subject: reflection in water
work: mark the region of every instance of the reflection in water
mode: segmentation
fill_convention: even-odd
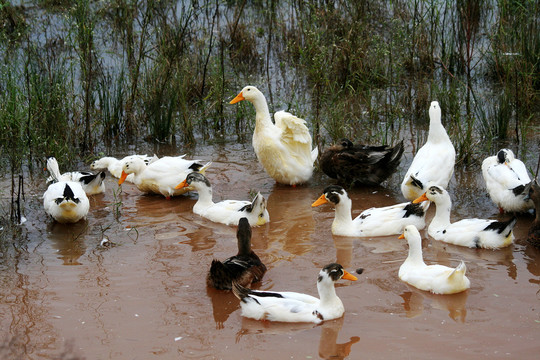
[[[457,322],[464,323],[466,316],[466,303],[469,291],[464,291],[460,293],[449,295],[442,295],[434,294],[430,292],[422,291],[411,286],[407,285],[411,291],[406,291],[400,295],[404,300],[403,305],[407,318],[413,318],[422,314],[424,309],[424,300],[426,299],[431,300],[431,307],[442,310],[447,310],[450,318]]]
[[[350,337],[350,341],[340,344],[336,343],[344,321],[344,317],[324,322],[321,326],[321,335],[319,343],[319,356],[324,359],[345,359],[351,352],[352,345],[360,341],[360,337],[356,336]]]
[[[333,237],[336,250],[336,262],[340,264],[345,268],[348,268],[351,264],[353,248],[353,237],[333,236]]]
[[[234,295],[231,291],[227,291],[217,290],[211,287],[207,287],[207,294],[211,299],[213,311],[214,320],[216,324],[216,329],[224,329],[224,324],[230,315],[230,314],[240,308],[240,304],[238,299]]]
[[[47,228],[48,232],[48,239],[51,240],[51,246],[56,250],[59,255],[58,258],[63,260],[63,265],[82,265],[78,260],[86,251],[86,246],[84,242],[84,235],[88,229],[88,221],[80,221],[73,224],[62,224],[55,222],[50,223]]]

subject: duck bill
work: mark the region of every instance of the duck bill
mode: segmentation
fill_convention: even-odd
[[[343,274],[342,279],[350,280],[352,281],[356,281],[357,279],[357,277],[351,274],[345,270],[343,270],[344,272],[344,276]]]
[[[404,239],[404,237],[405,239],[404,234],[402,234],[397,238],[400,239]]]
[[[230,101],[230,104],[234,104],[241,101],[245,100],[244,96],[243,95],[241,91],[234,99]]]
[[[426,195],[426,193],[423,194],[419,197],[416,199],[411,202],[414,203],[414,204],[429,200]]]
[[[189,185],[186,180],[186,179],[183,181],[174,188],[177,189],[181,189],[189,186]]]
[[[121,185],[126,179],[128,175],[128,174],[123,171],[122,172],[121,177],[119,179],[118,184]]]
[[[313,202],[311,206],[314,207],[320,206],[320,205],[328,203],[328,201],[323,193],[315,202]]]

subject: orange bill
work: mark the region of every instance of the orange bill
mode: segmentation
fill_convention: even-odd
[[[328,201],[325,196],[324,194],[323,194],[310,206],[315,207],[316,207],[326,203],[328,203]]]
[[[425,201],[429,201],[429,200],[426,195],[426,193],[425,193],[413,201],[411,202],[415,204],[418,203]]]
[[[119,185],[121,185],[126,179],[128,175],[128,174],[123,171],[122,172],[121,176],[118,182]]]
[[[186,180],[185,178],[184,181],[183,181],[174,188],[177,189],[181,189],[185,187],[188,187],[189,185]]]
[[[343,274],[342,279],[350,280],[352,281],[356,281],[357,279],[357,277],[351,274],[345,270],[343,270],[344,272],[344,276]]]
[[[241,91],[234,99],[230,101],[230,104],[234,104],[241,101],[245,100],[245,97],[244,99],[243,95]]]
[[[404,237],[405,239],[404,234],[402,234],[397,238],[400,239],[404,239]]]

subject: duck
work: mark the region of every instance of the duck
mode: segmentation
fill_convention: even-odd
[[[390,176],[396,169],[400,162],[404,149],[402,141],[393,147],[386,145],[379,146],[359,145],[353,144],[349,139],[343,138],[336,144],[328,148],[322,152],[319,162],[321,170],[328,176],[341,182],[347,185],[357,184],[371,186],[376,186],[380,184]]]
[[[339,264],[331,263],[321,269],[318,276],[317,283],[319,298],[306,294],[294,292],[257,291],[246,288],[233,281],[233,293],[240,301],[242,316],[259,320],[264,320],[280,322],[307,322],[319,324],[324,321],[339,318],[344,314],[344,307],[340,298],[336,295],[334,283],[341,279],[356,281],[356,277],[348,272]]]
[[[509,212],[526,212],[534,207],[534,202],[530,199],[526,199],[527,195],[524,191],[525,188],[531,181],[526,168],[523,162],[515,158],[514,153],[509,149],[500,149],[496,155],[487,157],[482,163],[482,174],[486,184],[486,188],[491,199],[499,208],[500,213]]]
[[[540,186],[535,182],[530,184],[527,192],[529,197],[534,204],[535,208],[535,214],[536,212],[535,218],[530,227],[528,233],[527,241],[535,247],[540,249]]]
[[[513,228],[518,220],[515,216],[506,221],[499,221],[487,219],[465,219],[452,223],[450,221],[450,216],[452,204],[449,193],[443,187],[436,185],[431,185],[427,191],[418,198],[413,201],[413,203],[418,203],[426,201],[434,202],[436,207],[436,213],[428,227],[428,233],[433,239],[461,246],[474,248],[498,249],[508,246],[513,243],[514,239]]]
[[[145,155],[130,155],[125,157],[121,159],[117,159],[113,157],[103,157],[99,159],[93,161],[89,167],[93,170],[103,170],[107,169],[112,176],[116,178],[120,178],[121,176],[123,165],[126,161],[136,158],[142,159],[146,165],[159,159],[156,155],[152,157]],[[133,183],[135,175],[130,173],[125,180],[128,182]]]
[[[143,159],[136,157],[126,160],[123,165],[121,175],[118,182],[119,186],[124,182],[129,174],[134,174],[133,182],[139,190],[145,193],[149,193],[160,194],[169,199],[173,196],[182,195],[191,189],[181,188],[176,189],[175,186],[184,180],[189,173],[199,171],[203,172],[210,166],[210,162],[204,164],[199,160],[188,160],[184,159],[184,155],[175,157],[165,156],[152,162],[147,165]]]
[[[177,189],[189,189],[197,191],[199,196],[197,201],[193,207],[193,212],[212,221],[228,225],[238,225],[241,218],[247,218],[252,227],[262,225],[270,221],[269,214],[266,205],[266,199],[259,193],[254,197],[252,201],[234,200],[223,200],[215,204],[212,199],[212,187],[208,179],[202,173],[192,172],[186,176],[185,180],[176,186]]]
[[[47,183],[72,181],[80,183],[87,196],[103,193],[105,192],[105,185],[104,180],[106,176],[104,172],[101,171],[95,174],[91,172],[83,171],[78,171],[68,172],[61,174],[59,170],[57,159],[51,156],[47,158],[47,169],[51,176],[47,179]]]
[[[441,122],[441,111],[438,101],[432,101],[429,110],[430,122],[428,138],[426,142],[417,152],[401,184],[401,190],[405,198],[410,201],[414,200],[423,194],[426,190],[429,183],[436,184],[446,189],[453,174],[456,154],[455,149],[446,131]]]
[[[407,202],[380,208],[372,208],[365,210],[353,220],[351,214],[352,202],[344,188],[338,185],[329,185],[323,190],[323,194],[312,204],[312,208],[328,203],[335,205],[335,216],[332,226],[332,234],[340,236],[369,237],[394,235],[402,233],[404,226],[413,224],[422,230],[425,226],[425,215],[429,206]]]
[[[293,186],[307,182],[311,178],[314,168],[314,163],[318,156],[318,148],[316,147],[312,150],[312,140],[309,130],[306,125],[306,121],[284,111],[279,111],[274,114],[275,124],[272,121],[265,97],[255,86],[246,86],[241,91],[230,103],[231,104],[246,100],[254,105],[256,112],[256,123],[252,141],[255,154],[269,176],[279,183]]]
[[[431,265],[426,265],[423,259],[422,250],[422,242],[420,234],[417,228],[413,225],[409,225],[404,228],[404,233],[398,238],[407,240],[409,247],[408,256],[399,269],[398,275],[401,280],[421,290],[428,291],[437,294],[455,294],[466,290],[470,288],[470,281],[466,276],[466,265],[462,260],[456,268],[453,268],[437,264]]]
[[[251,227],[247,218],[242,216],[238,223],[237,235],[238,247],[238,253],[222,262],[213,258],[206,280],[208,286],[220,290],[231,290],[233,281],[244,287],[248,287],[253,283],[261,281],[267,269],[260,259],[251,248],[251,238],[252,236]]]
[[[75,223],[82,219],[85,219],[89,211],[89,200],[80,183],[73,181],[59,181],[49,185],[43,196],[43,203],[45,211],[48,214],[59,223]]]

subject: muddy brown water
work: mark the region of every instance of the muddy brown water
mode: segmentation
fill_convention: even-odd
[[[126,183],[119,194],[115,179],[107,176],[107,193],[92,197],[88,220],[74,225],[59,225],[48,219],[42,208],[41,196],[46,188],[42,177],[28,183],[25,231],[28,247],[1,269],[0,322],[3,337],[0,355],[23,359],[81,358],[92,359],[428,359],[436,358],[485,359],[535,359],[540,349],[540,278],[539,251],[526,244],[525,239],[532,216],[520,216],[515,230],[516,242],[508,248],[494,251],[463,248],[434,241],[422,230],[425,262],[454,266],[463,258],[472,287],[464,293],[449,296],[435,295],[418,290],[400,281],[397,275],[399,267],[407,255],[407,244],[395,236],[367,239],[332,236],[330,227],[335,212],[330,205],[312,209],[310,205],[331,180],[318,172],[306,186],[291,187],[276,185],[257,162],[251,146],[202,147],[192,157],[214,161],[207,174],[213,185],[214,199],[248,199],[250,190],[259,191],[267,198],[271,223],[253,229],[253,248],[269,269],[258,289],[287,290],[317,295],[316,280],[319,269],[330,262],[339,262],[348,270],[365,269],[356,282],[340,281],[336,289],[347,310],[343,317],[320,325],[272,323],[241,318],[238,300],[230,293],[207,288],[204,280],[212,258],[224,259],[236,253],[236,228],[210,222],[191,212],[197,197],[195,193],[165,201],[164,197],[143,195],[131,184]],[[477,172],[457,172],[450,186],[454,202],[453,220],[468,217],[504,218],[486,196],[481,175]],[[410,152],[402,159],[402,168],[381,187],[349,189],[355,217],[365,208],[403,202],[398,184],[412,158]],[[105,235],[114,245],[106,247],[99,245]]]

